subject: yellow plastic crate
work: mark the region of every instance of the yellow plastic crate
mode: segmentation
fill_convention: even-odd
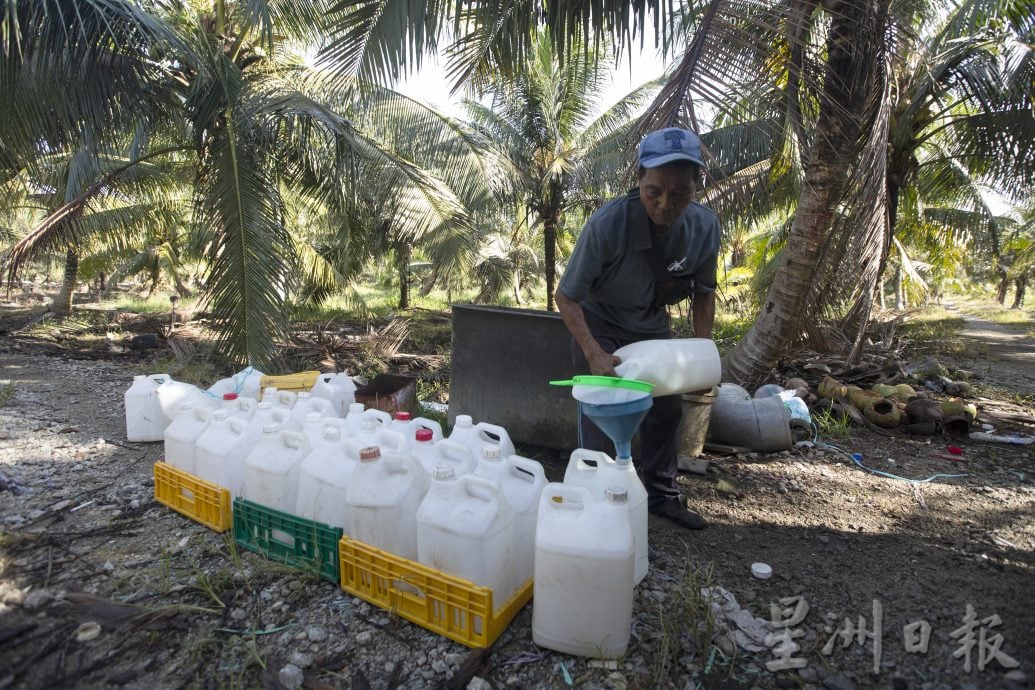
[[[260,384],[263,389],[268,386],[275,386],[278,390],[295,391],[308,391],[312,389],[321,373],[320,371],[306,371],[291,374],[274,376],[264,375],[261,379]]]
[[[394,555],[345,536],[339,543],[341,587],[347,592],[464,645],[479,648],[489,647],[506,628],[517,613],[532,597],[533,584],[530,580],[497,609],[493,609],[493,594],[491,589]]]
[[[160,461],[154,464],[155,500],[218,532],[226,531],[232,527],[231,498],[229,490]]]

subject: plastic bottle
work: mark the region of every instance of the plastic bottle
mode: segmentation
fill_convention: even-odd
[[[321,434],[317,440],[311,443],[312,449],[303,461],[300,470],[297,500],[294,515],[344,529],[346,534],[350,534],[346,496],[346,491],[357,466],[360,447],[344,434],[343,419],[326,419]]]
[[[310,392],[298,392],[295,404],[292,406],[292,416],[299,424],[303,423],[309,413],[318,413],[321,418],[330,417],[339,417],[330,401],[324,398],[318,397],[314,397]]]
[[[388,451],[383,454],[378,446],[368,446],[360,451],[360,464],[355,470],[346,491],[346,503],[348,507],[351,536],[364,543],[410,560],[417,560],[417,532],[416,513],[429,487],[430,478],[413,456]]]
[[[232,496],[241,496],[245,477],[245,459],[258,442],[258,438],[248,434],[250,421],[231,415],[229,410],[221,409],[213,412],[211,421],[207,428],[198,436],[195,449],[197,475],[201,478],[228,489]]]
[[[292,391],[276,390],[273,399],[274,406],[292,410],[297,401],[297,393]]]
[[[207,392],[217,398],[221,398],[225,393],[235,393],[242,397],[258,399],[261,388],[261,381],[264,376],[262,372],[252,367],[248,367],[230,377],[221,379],[207,389]]]
[[[476,458],[480,456],[482,445],[491,444],[499,446],[500,456],[504,458],[514,453],[515,449],[509,435],[503,427],[485,422],[474,423],[472,417],[468,415],[457,415],[448,440],[468,445]]]
[[[638,341],[620,348],[613,353],[623,361],[615,367],[615,372],[621,377],[646,381],[655,385],[651,395],[655,397],[699,391],[717,385],[721,379],[721,363],[717,348],[713,340],[701,338],[684,339],[665,339]]]
[[[564,653],[595,658],[619,658],[626,653],[630,634],[633,598],[634,548],[626,493],[623,487],[609,487],[599,499],[585,487],[551,483],[546,486],[540,502],[536,536],[532,625],[533,639],[536,645]]]
[[[331,401],[338,417],[345,417],[349,409],[349,405],[355,401],[354,393],[356,386],[352,378],[345,373],[335,373],[331,374],[322,374],[318,376],[311,391],[314,397],[320,397]]]
[[[648,556],[648,526],[647,493],[631,461],[618,462],[603,452],[577,449],[571,454],[564,478],[564,484],[586,486],[597,499],[601,498],[608,486],[620,486],[625,488],[634,542],[635,561],[634,584],[638,584],[646,575],[649,567]]]
[[[379,445],[377,435],[380,430],[390,431],[391,417],[388,413],[375,409],[367,409],[358,416],[358,424],[354,436],[361,446],[372,445]],[[393,439],[397,436],[402,437],[397,431],[392,431]],[[398,442],[392,442],[393,447],[398,446]],[[347,418],[346,425],[351,427]]]
[[[437,442],[443,438],[441,426],[437,421],[422,417],[413,417],[410,412],[402,411],[397,411],[394,415],[389,427],[402,433],[409,438],[415,438],[415,433],[422,428],[432,432],[432,440]]]
[[[257,408],[258,402],[253,398],[240,396],[236,393],[225,393],[222,397],[222,405],[220,409],[225,409],[229,411],[231,415],[246,420],[250,420]]]
[[[164,433],[164,460],[167,464],[192,474],[197,474],[196,463],[196,440],[202,434],[209,424],[213,411],[205,406],[197,406],[192,402],[188,401],[181,404],[181,409],[175,420],[169,424]]]
[[[518,578],[513,571],[516,565],[513,550],[514,513],[497,483],[469,474],[456,479],[453,466],[442,464],[436,466],[431,485],[417,512],[417,528],[418,562],[493,590],[493,604],[498,608],[513,595]]]
[[[319,412],[311,411],[305,415],[301,425],[301,432],[309,441],[311,446],[316,439],[321,437],[323,429],[323,423],[324,419]],[[292,419],[297,420],[299,419],[292,414]]]
[[[157,390],[158,399],[163,413],[168,423],[171,423],[176,416],[183,402],[193,402],[197,405],[202,405],[215,409],[221,406],[221,399],[207,395],[197,387],[191,384],[174,380],[168,374],[151,374],[148,378],[159,383]]]
[[[311,450],[308,440],[299,432],[282,431],[276,434],[275,440],[269,443],[261,443],[247,456],[243,495],[246,499],[267,507],[291,514],[296,508],[300,468],[303,460]]]
[[[262,390],[260,398],[260,402],[264,402],[275,403],[276,395],[279,389],[275,386],[265,386]]]
[[[163,413],[157,392],[161,382],[144,375],[137,375],[124,395],[127,440],[133,442],[151,442],[163,440],[165,431],[170,421]]]
[[[499,447],[487,445],[482,448],[482,455],[475,467],[473,474],[487,479],[499,486],[515,514],[513,535],[515,563],[511,571],[517,579],[513,584],[513,592],[518,589],[533,576],[533,566],[535,546],[535,530],[540,497],[547,481],[542,465],[534,460],[513,454],[504,459],[499,459]]]

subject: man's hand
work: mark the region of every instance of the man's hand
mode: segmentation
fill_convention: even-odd
[[[621,363],[621,358],[609,353],[598,347],[596,352],[591,355],[587,355],[587,360],[592,374],[602,376],[617,376],[614,367]]]

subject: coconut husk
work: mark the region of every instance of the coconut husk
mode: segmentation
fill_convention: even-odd
[[[829,376],[825,376],[820,382],[817,391],[820,398],[824,398],[835,399],[839,397],[845,397],[847,394],[847,386]]]
[[[909,384],[901,383],[896,385],[895,386],[896,392],[895,397],[902,401],[907,401],[918,393]]]
[[[965,415],[968,419],[968,423],[973,421],[977,415],[977,409],[975,405],[971,403],[966,403],[959,400],[945,400],[941,405],[943,417],[959,415]]]
[[[898,391],[895,386],[880,383],[876,383],[871,386],[871,390],[878,393],[885,398],[897,397]]]
[[[786,380],[784,384],[785,389],[792,390],[797,390],[803,388],[807,390],[809,389],[809,384],[805,379],[798,377],[793,377]],[[803,397],[799,395],[798,397]]]
[[[892,401],[885,398],[878,398],[870,401],[862,410],[867,419],[874,423],[874,424],[883,428],[896,428],[900,425],[901,419],[901,411]]]
[[[910,423],[915,424],[937,423],[941,420],[943,416],[941,404],[937,401],[918,397],[914,397],[905,405],[905,412]]]
[[[855,407],[863,411],[874,401],[887,399],[883,396],[875,391],[867,391],[857,388],[849,387],[848,394],[848,398]]]

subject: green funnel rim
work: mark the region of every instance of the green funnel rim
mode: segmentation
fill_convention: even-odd
[[[592,375],[580,375],[568,380],[549,381],[550,385],[563,386],[595,386],[609,388],[618,388],[650,393],[655,385],[646,381],[616,377]]]

